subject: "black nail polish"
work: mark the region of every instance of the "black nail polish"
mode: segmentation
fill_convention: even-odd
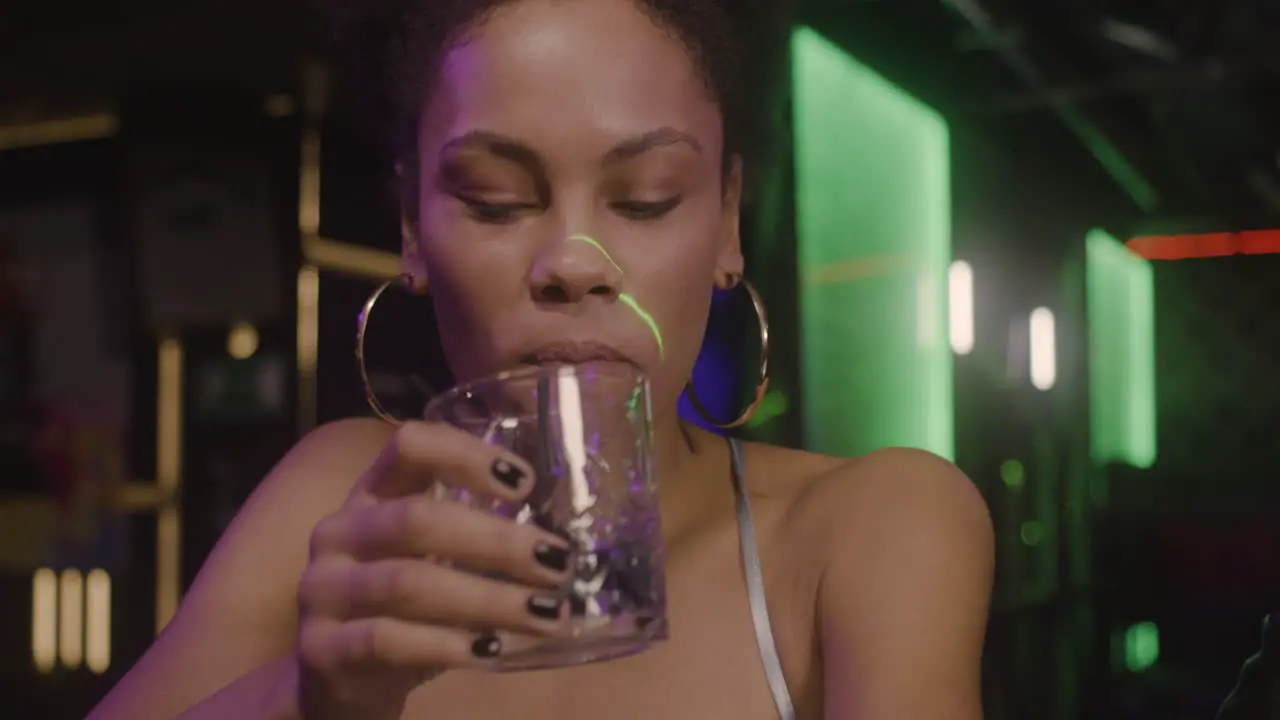
[[[554,620],[559,618],[562,600],[554,597],[534,596],[527,601],[527,608],[528,612],[536,617],[549,620]]]
[[[493,658],[500,654],[502,647],[500,639],[496,636],[491,634],[486,634],[478,637],[473,643],[471,647],[472,654],[479,658]]]
[[[521,469],[504,459],[499,458],[493,462],[491,469],[491,473],[499,482],[512,489],[517,489],[526,474]]]
[[[564,572],[568,569],[569,557],[569,551],[565,548],[544,543],[539,543],[534,549],[534,557],[537,562],[544,567],[555,572]]]

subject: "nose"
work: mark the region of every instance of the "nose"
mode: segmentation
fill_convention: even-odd
[[[615,300],[620,296],[623,271],[603,246],[593,238],[583,235],[575,235],[548,245],[537,257],[531,276],[531,289],[535,300],[542,303],[556,304],[579,303],[591,295],[609,301]]]

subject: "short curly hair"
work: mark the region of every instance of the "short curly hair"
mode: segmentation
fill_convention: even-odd
[[[327,0],[337,41],[365,77],[376,71],[382,78],[380,96],[389,102],[390,126],[383,127],[394,154],[406,171],[400,190],[402,201],[416,198],[416,157],[417,123],[424,99],[430,95],[442,61],[453,43],[496,11],[520,0]],[[745,157],[763,141],[756,127],[764,114],[750,106],[768,97],[763,85],[775,69],[777,43],[768,43],[762,34],[781,28],[785,5],[781,0],[631,0],[659,26],[673,34],[686,46],[711,98],[720,106],[723,122],[725,171],[735,155]],[[389,107],[383,103],[368,101],[367,105]]]

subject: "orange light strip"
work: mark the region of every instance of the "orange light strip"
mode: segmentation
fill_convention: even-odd
[[[1238,255],[1280,254],[1280,230],[1259,230],[1234,233],[1217,233],[1190,235],[1152,236],[1136,237],[1125,243],[1128,249],[1147,260],[1177,260]]]

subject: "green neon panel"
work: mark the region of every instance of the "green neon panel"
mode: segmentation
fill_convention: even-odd
[[[1151,264],[1125,248],[1123,244],[1103,231],[1094,229],[1086,238],[1086,281],[1089,353],[1091,436],[1091,455],[1096,463],[1122,463],[1142,469],[1151,467],[1157,456],[1156,437],[1155,345],[1154,330],[1154,278]]]
[[[954,453],[953,369],[947,329],[947,277],[951,254],[949,132],[941,116],[859,63],[815,31],[801,27],[792,35],[796,186],[803,386],[807,448],[844,457],[888,446],[918,447],[951,459]]]

